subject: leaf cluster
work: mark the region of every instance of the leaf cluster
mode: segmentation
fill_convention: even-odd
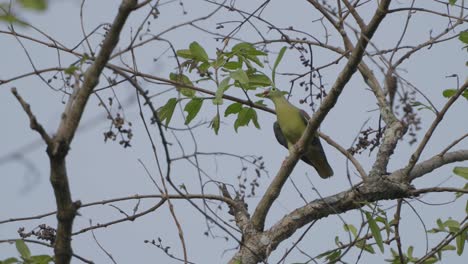
[[[8,258],[2,261],[0,259],[0,264],[47,264],[53,262],[53,258],[51,256],[47,255],[32,255],[30,250],[24,241],[20,239],[18,239],[15,243],[17,250],[20,255],[20,259],[13,257]]]
[[[165,126],[168,126],[172,118],[175,107],[178,103],[184,103],[185,121],[185,126],[194,120],[201,111],[204,101],[210,100],[217,110],[215,115],[210,122],[210,127],[218,134],[222,117],[219,112],[219,107],[224,104],[223,98],[226,92],[230,89],[236,89],[241,91],[245,94],[250,105],[255,104],[264,106],[263,100],[252,102],[248,95],[250,91],[253,91],[274,85],[274,73],[285,51],[285,47],[281,50],[273,68],[272,79],[258,69],[265,68],[262,59],[266,57],[267,53],[256,48],[253,44],[242,42],[235,45],[229,50],[217,50],[215,58],[210,58],[205,49],[198,42],[192,42],[187,49],[177,50],[176,55],[183,60],[179,72],[170,74],[169,78],[176,83],[175,87],[179,93],[178,97],[170,98],[158,111],[158,116]],[[247,126],[252,123],[256,128],[260,128],[256,110],[250,106],[244,106],[239,102],[234,102],[226,107],[223,117],[235,116],[234,127],[236,133],[240,127]],[[216,91],[213,91],[214,97],[203,97],[197,93],[194,83],[198,84],[213,83],[216,87]],[[199,79],[190,79],[194,72],[198,73]]]

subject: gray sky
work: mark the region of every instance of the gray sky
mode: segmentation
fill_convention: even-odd
[[[50,133],[56,129],[63,107],[63,94],[50,89],[35,76],[0,86],[0,113],[3,123],[0,141],[0,174],[2,181],[0,188],[0,219],[35,215],[55,210],[55,203],[51,186],[48,181],[48,161],[43,144],[36,133],[30,130],[28,118],[10,92],[11,87],[16,86],[24,99],[29,102],[38,119]],[[74,140],[67,164],[73,198],[84,203],[137,194],[153,194],[158,192],[145,172],[138,160],[146,165],[155,178],[159,177],[149,143],[139,116],[132,88],[127,84],[114,89],[123,104],[126,119],[133,123],[134,136],[131,148],[124,149],[116,142],[104,143],[102,134],[109,126],[104,110],[94,95],[90,100],[80,128]],[[157,263],[176,263],[160,250],[142,242],[160,237],[164,246],[171,246],[170,253],[182,257],[177,231],[166,205],[156,212],[133,221],[94,231],[98,241],[120,263],[133,263],[153,261]],[[262,176],[257,195],[261,195],[287,155],[287,150],[278,145],[270,128],[275,118],[272,114],[258,112],[262,130],[243,126],[236,134],[233,129],[234,117],[224,118],[218,137],[205,124],[194,130],[199,151],[208,152],[220,151],[245,155],[263,156],[270,177]],[[399,73],[423,91],[440,110],[446,100],[441,94],[444,89],[456,87],[456,79],[444,77],[458,73],[462,82],[466,77],[466,53],[459,41],[454,40],[421,51],[404,64]],[[337,105],[322,124],[321,130],[346,147],[350,146],[365,121],[369,119],[369,125],[376,127],[378,120],[375,99],[357,74],[347,86]],[[231,239],[224,241],[225,233],[216,228],[212,231],[220,238],[205,237],[206,224],[202,215],[185,202],[174,202],[176,212],[184,230],[190,260],[196,263],[223,263],[231,257],[236,243]],[[74,47],[82,38],[79,17],[80,1],[52,1],[48,11],[40,14],[28,13],[24,14],[28,21],[68,47]],[[321,196],[327,196],[350,188],[346,176],[345,157],[323,142],[329,160],[335,172],[335,177],[323,181],[306,165],[300,162],[291,176],[309,202],[319,196],[304,175],[308,175]],[[322,39],[325,34],[319,22],[311,22],[321,17],[304,1],[272,1],[262,15],[281,29],[292,25]],[[468,130],[466,101],[458,100],[443,121],[422,156],[421,160],[431,157]],[[160,18],[151,21],[151,34],[156,34],[173,25],[204,15],[216,7],[201,1],[182,1],[188,14],[184,15],[177,1],[160,7]],[[335,236],[339,235],[342,241],[347,241],[347,235],[342,230],[343,222],[335,215],[318,222],[311,230],[308,239],[301,243],[301,249],[313,256],[334,246]],[[0,33],[0,79],[7,79],[22,73],[32,71],[32,67],[18,42],[12,37]],[[138,69],[166,78],[175,66],[169,51],[161,56],[167,45],[151,44],[136,50]],[[242,167],[238,159],[208,156],[200,159],[201,167],[212,179],[237,185],[237,179]],[[203,45],[211,57],[222,44],[211,37],[191,27],[184,27],[162,36],[172,41],[176,49],[187,48],[190,42],[197,41]],[[436,34],[446,27],[447,20],[416,14],[402,45],[411,45],[427,40],[431,30]],[[404,246],[416,245],[415,255],[422,255],[425,251],[424,228],[413,211],[406,205],[403,209],[402,233]],[[87,1],[84,10],[85,31],[89,32],[101,23],[110,23],[115,15],[119,1]],[[433,227],[436,218],[451,216],[459,220],[464,214],[465,200],[444,206],[429,206],[416,201],[411,202],[429,229]],[[406,14],[391,14],[372,40],[382,49],[393,47],[405,22]],[[74,231],[88,226],[91,218],[94,224],[107,222],[124,216],[111,206],[99,206],[80,210],[81,215],[76,218]],[[289,181],[268,218],[267,227],[288,212],[304,204]],[[89,232],[73,237],[74,252],[97,263],[112,263],[98,247]],[[197,170],[185,160],[174,163],[172,176],[176,183],[184,183],[192,193],[200,193]],[[451,169],[456,165],[448,165],[415,182],[416,187],[433,186],[442,182],[444,186],[462,187],[464,183],[460,177],[451,177]],[[57,51],[22,40],[38,69],[57,66]],[[0,239],[17,238],[16,230],[23,226],[28,230],[44,222],[55,227],[55,216],[27,222],[17,222],[0,225]],[[415,146],[410,146],[402,141],[390,163],[389,171],[405,165]],[[279,72],[305,72],[298,61],[298,53],[289,49],[279,68]],[[132,15],[122,34],[120,47],[124,47],[129,43],[131,28],[135,29],[148,10],[144,9]],[[212,31],[216,30],[216,22],[241,19],[235,14],[223,11],[212,19],[196,24]],[[342,62],[321,72],[328,90],[343,66]],[[195,146],[188,132],[176,132],[186,154],[193,152]],[[208,101],[194,122],[209,121],[214,116],[215,108]],[[300,234],[300,230],[269,257],[274,264]],[[334,54],[314,49],[316,65],[321,65],[337,58]],[[249,42],[260,41],[259,37],[250,26],[246,26],[237,36]],[[431,195],[421,198],[428,203],[441,203],[450,201],[453,195]],[[14,245],[0,244],[0,259],[16,255]],[[171,155],[176,158],[182,154],[174,136],[168,131]],[[354,211],[341,215],[347,222],[358,226],[361,221],[359,213]],[[357,157],[367,171],[372,164],[375,152],[370,155],[366,152]],[[429,110],[421,110],[423,132],[428,127],[434,115]],[[250,12],[262,2],[256,1],[235,1],[237,5]],[[299,262],[307,259],[295,250],[285,263]],[[171,126],[183,128],[183,120],[178,110],[174,115]],[[52,249],[30,245],[34,254],[52,254]],[[135,201],[118,203],[118,207],[131,214]],[[297,84],[291,101],[297,106],[303,90]],[[155,106],[162,106],[168,98],[176,96],[174,91],[155,100]],[[151,94],[164,90],[166,86],[144,84]],[[278,86],[289,89],[289,77],[279,76]],[[64,53],[61,58],[64,68],[76,59]],[[445,263],[456,263],[456,254],[450,253],[444,256]],[[380,260],[380,253],[377,257],[365,255],[362,264]],[[154,205],[153,201],[141,201],[140,210]],[[17,27],[18,32],[39,37],[37,33]],[[101,36],[97,35],[90,39],[94,49],[99,43]],[[218,193],[215,184],[207,184],[207,192]],[[257,198],[247,200],[251,211],[256,204]],[[339,39],[333,31],[329,41],[336,44]],[[269,31],[266,38],[277,39],[279,35]],[[156,127],[151,127],[152,134],[159,145]],[[234,26],[228,23],[222,33],[228,33]],[[466,141],[459,144],[456,149],[468,147]],[[218,214],[227,218],[226,207]],[[101,94],[103,99],[112,94],[106,91]],[[249,168],[248,174],[251,179],[256,174]],[[272,45],[271,50],[279,50],[281,45]],[[12,157],[11,153],[19,150],[21,155]],[[272,72],[267,66],[263,71],[268,75]],[[232,88],[228,93],[240,96]],[[162,56],[155,64],[152,58]],[[214,90],[211,84],[203,87]],[[388,214],[390,219],[394,212],[390,210]],[[384,203],[386,208],[394,203]],[[130,56],[123,59],[130,63]],[[270,61],[277,56],[273,52]],[[385,256],[391,256],[387,249]]]

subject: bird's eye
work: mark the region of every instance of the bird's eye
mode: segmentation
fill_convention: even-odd
[[[272,88],[272,91],[276,91],[276,88]]]

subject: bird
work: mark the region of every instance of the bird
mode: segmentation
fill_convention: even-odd
[[[310,116],[304,111],[291,104],[284,96],[284,92],[274,87],[265,91],[262,96],[269,99],[274,103],[277,119],[277,120],[273,125],[274,134],[278,142],[285,147],[291,152],[293,147],[301,137],[306,128]],[[301,158],[301,160],[315,168],[320,177],[325,179],[334,175],[333,170],[329,164],[317,133],[306,148],[305,152]]]

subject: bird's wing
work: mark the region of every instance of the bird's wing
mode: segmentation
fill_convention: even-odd
[[[302,118],[303,118],[305,124],[307,124],[307,123],[310,118],[310,117],[307,112],[301,109],[300,108],[300,113]]]
[[[309,146],[307,152],[301,159],[305,162],[314,167],[322,178],[327,178],[333,176],[333,171],[328,162],[324,151],[319,138],[318,135],[313,137],[312,141]],[[306,125],[310,117],[305,111],[301,109],[300,113]]]
[[[317,146],[318,149],[325,155],[322,148],[321,143],[318,136],[314,136],[311,143],[313,146]],[[307,112],[301,109],[300,108],[300,113],[305,125],[307,126],[308,120],[309,122],[310,117]],[[308,162],[307,162],[307,163],[311,164]]]
[[[314,136],[311,143],[312,145],[317,147],[317,149],[325,155],[322,148],[321,143],[318,136]],[[305,125],[307,126],[308,120],[309,122],[310,117],[307,112],[301,109],[300,108],[300,113]],[[307,163],[311,164],[310,162],[306,161]]]
[[[280,127],[280,126],[276,120],[273,125],[273,128],[275,136],[278,142],[285,147],[288,148],[287,140],[286,139]]]
[[[317,135],[313,137],[312,141],[308,147],[306,153],[301,158],[304,162],[314,167],[322,178],[327,178],[333,176],[333,171],[328,162],[319,138]],[[278,122],[274,122],[273,127],[274,133],[277,140],[283,146],[288,149],[288,145],[286,137],[284,135]],[[305,125],[311,117],[303,110],[300,110],[300,114]]]
[[[287,140],[284,135],[278,122],[276,120],[273,125],[273,128],[275,136],[277,140],[280,144],[286,148],[288,148],[288,145]],[[300,112],[302,118],[305,125],[307,125],[307,123],[310,118],[310,116],[305,111],[301,109]],[[314,137],[313,142],[313,144],[321,144],[317,137]],[[310,162],[307,162],[306,160],[306,162],[310,164]]]

